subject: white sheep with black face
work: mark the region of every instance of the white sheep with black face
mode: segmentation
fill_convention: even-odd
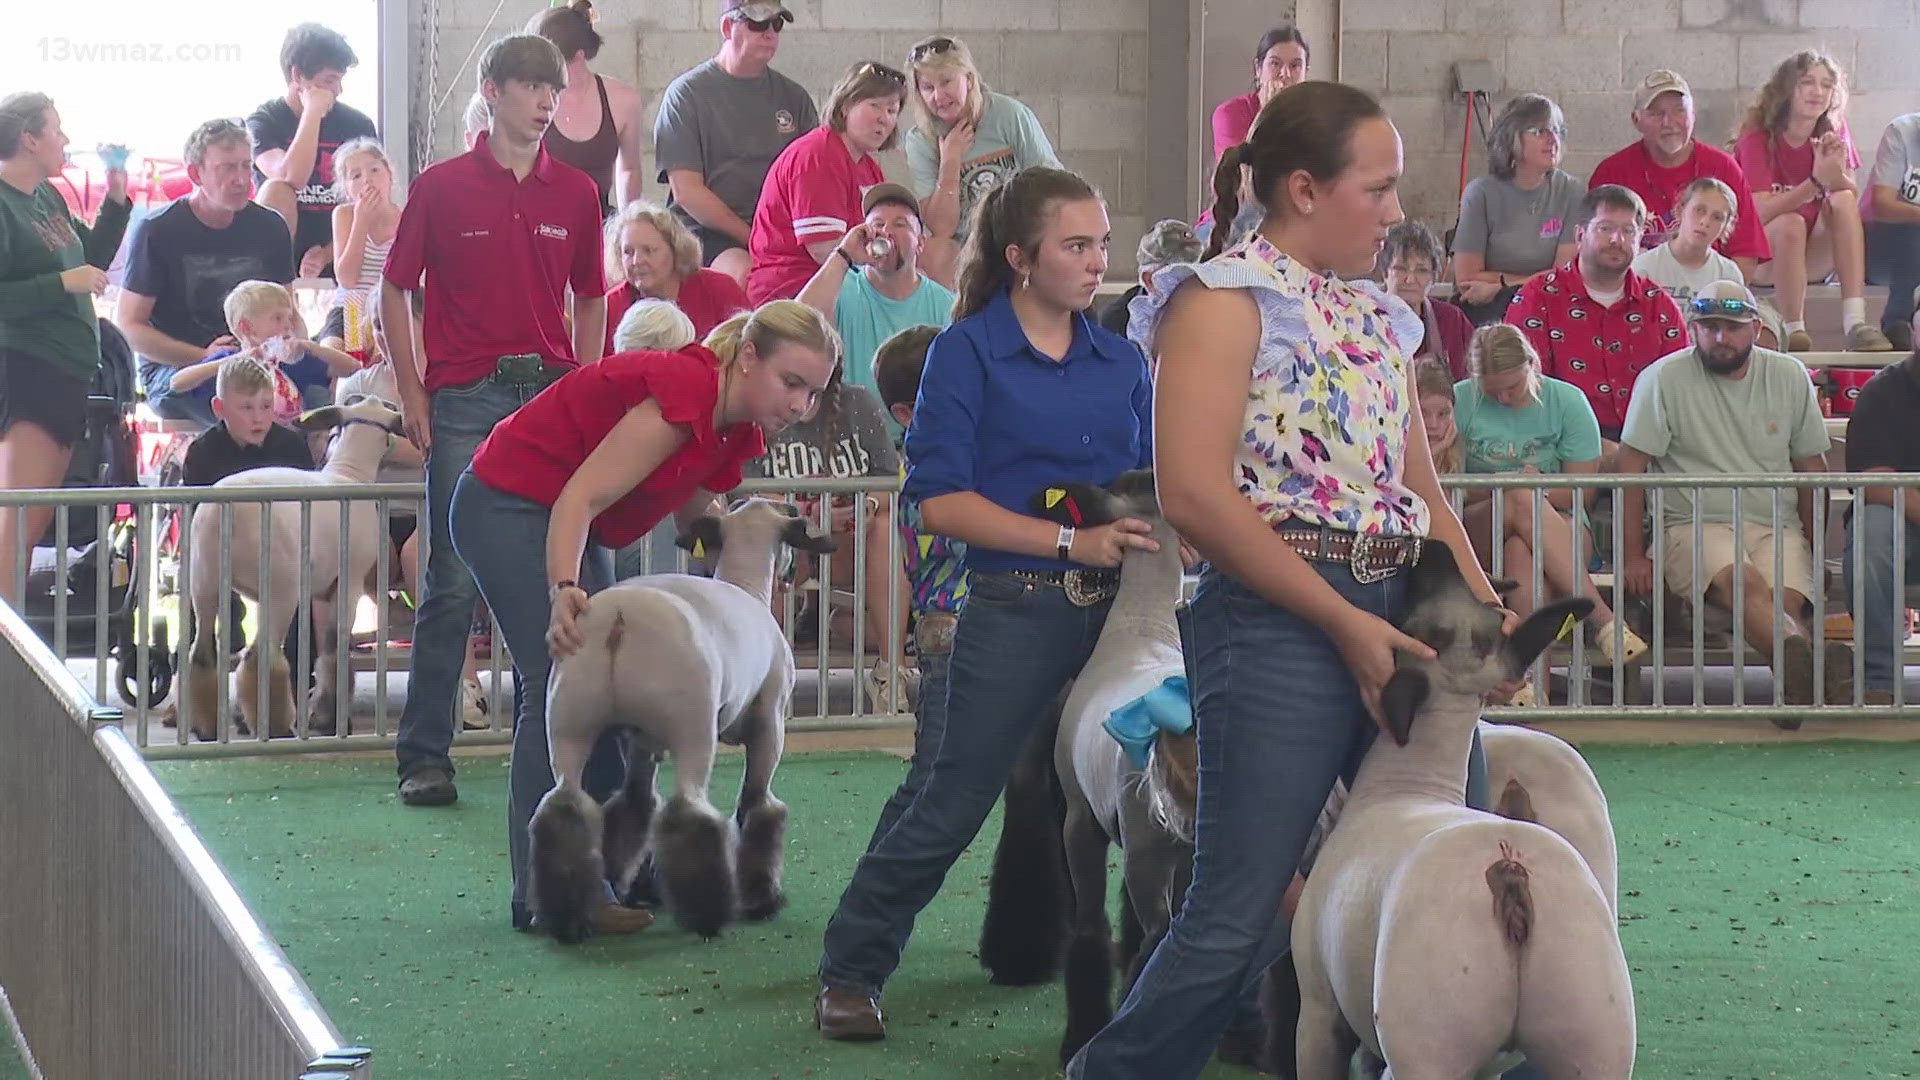
[[[772,582],[794,548],[824,555],[835,549],[833,538],[813,533],[792,506],[748,498],[722,516],[702,516],[679,540],[681,546],[715,561],[713,578],[663,573],[629,579],[593,595],[579,625],[584,645],[552,668],[547,713],[549,747],[556,786],[540,802],[529,825],[532,906],[538,924],[564,943],[587,938],[608,880],[624,894],[651,852],[664,900],[682,926],[710,938],[735,918],[768,919],[785,904],[780,882],[786,809],[769,787],[783,750],[785,724],[795,679],[792,648],[770,609]],[[581,788],[582,769],[604,729],[627,728],[628,770],[624,788],[602,808]],[[708,787],[718,743],[745,747],[746,769],[732,821],[709,802]],[[656,817],[654,781],[658,753],[672,753],[676,791]]]
[[[1382,693],[1382,710],[1392,738],[1378,739],[1363,761],[1340,821],[1327,840],[1302,895],[1291,933],[1302,1001],[1295,1055],[1301,1080],[1343,1079],[1357,1045],[1386,1061],[1395,1080],[1475,1077],[1509,1065],[1516,1051],[1553,1076],[1621,1080],[1631,1075],[1636,1035],[1632,991],[1611,902],[1578,850],[1547,827],[1470,810],[1463,804],[1466,758],[1485,694],[1523,669],[1593,606],[1584,597],[1556,602],[1537,611],[1507,639],[1501,636],[1502,615],[1475,600],[1445,545],[1432,541],[1411,574],[1406,632],[1436,649],[1435,661],[1405,659]]]

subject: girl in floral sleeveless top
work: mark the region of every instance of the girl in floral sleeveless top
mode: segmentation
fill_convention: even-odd
[[[1395,186],[1403,163],[1399,136],[1376,102],[1361,90],[1310,81],[1281,91],[1264,107],[1245,143],[1226,154],[1216,171],[1214,219],[1233,220],[1240,166],[1248,165],[1266,218],[1258,231],[1208,263],[1164,268],[1134,305],[1133,339],[1154,342],[1156,463],[1161,505],[1169,521],[1210,564],[1180,622],[1197,729],[1200,778],[1192,882],[1182,909],[1113,1019],[1070,1064],[1068,1076],[1110,1080],[1197,1077],[1251,984],[1288,946],[1282,898],[1336,777],[1351,777],[1374,734],[1380,694],[1398,651],[1429,657],[1434,653],[1391,625],[1404,614],[1405,568],[1428,536],[1450,545],[1477,596],[1499,604],[1440,488],[1420,420],[1411,362],[1424,328],[1407,304],[1368,281],[1344,282],[1372,267],[1389,228],[1402,219]]]

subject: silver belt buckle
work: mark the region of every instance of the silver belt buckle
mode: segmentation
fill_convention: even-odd
[[[1083,570],[1067,570],[1063,576],[1063,589],[1068,600],[1077,607],[1089,607],[1111,598],[1117,591],[1117,582],[1096,586],[1089,585],[1087,579],[1089,575]]]
[[[1362,584],[1371,584],[1383,581],[1394,574],[1397,567],[1374,568],[1366,565],[1370,556],[1386,545],[1386,538],[1370,534],[1356,534],[1350,546],[1349,559],[1350,570],[1356,581]]]

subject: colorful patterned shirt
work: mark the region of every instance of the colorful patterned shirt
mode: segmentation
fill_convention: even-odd
[[[912,607],[915,614],[954,613],[960,609],[968,592],[969,578],[964,565],[965,543],[927,532],[921,523],[920,500],[901,498],[895,523]]]
[[[1411,419],[1408,370],[1424,333],[1423,320],[1402,301],[1368,280],[1350,282],[1310,272],[1256,233],[1210,262],[1169,266],[1155,275],[1147,293],[1133,302],[1130,338],[1151,341],[1153,323],[1180,284],[1193,277],[1209,288],[1246,288],[1258,306],[1264,327],[1255,358],[1235,471],[1239,490],[1270,523],[1290,521],[1376,535],[1425,535],[1429,529],[1429,507],[1404,481],[1405,455]]]

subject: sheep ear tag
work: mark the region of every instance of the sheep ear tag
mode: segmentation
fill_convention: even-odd
[[[705,560],[706,554],[703,541],[696,537],[691,552],[694,558]]]
[[[1066,490],[1059,488],[1050,488],[1045,491],[1044,500],[1046,509],[1051,509],[1058,505],[1066,496]]]
[[[1578,623],[1578,619],[1573,614],[1568,614],[1559,629],[1556,636],[1556,640],[1564,641],[1569,637]]]

